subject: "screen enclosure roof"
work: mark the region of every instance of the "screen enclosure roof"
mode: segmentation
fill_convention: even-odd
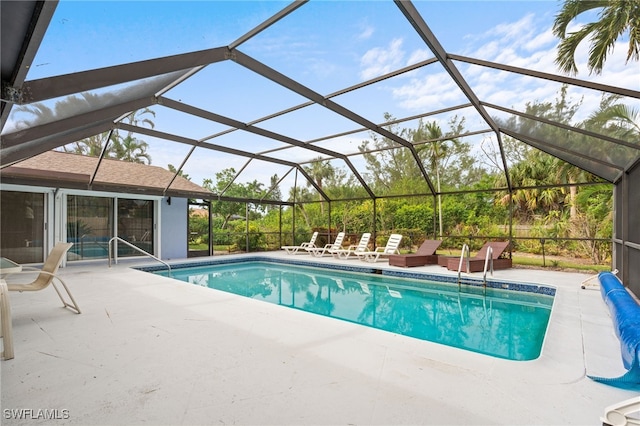
[[[340,198],[317,184],[309,172],[315,164],[332,165],[361,188],[357,195],[366,199],[387,195],[376,188],[365,154],[392,153],[415,159],[415,172],[423,177],[424,185],[413,190],[418,194],[438,194],[435,179],[419,151],[437,140],[413,138],[392,128],[415,127],[421,121],[436,120],[445,131],[450,120],[464,118],[464,131],[446,136],[468,141],[477,156],[492,151],[495,167],[505,174],[506,189],[511,187],[505,140],[513,140],[557,157],[613,184],[638,163],[640,143],[632,137],[604,135],[574,123],[558,122],[526,109],[527,103],[552,102],[563,89],[571,99],[590,100],[613,94],[632,109],[640,110],[640,81],[604,74],[583,79],[558,74],[549,57],[531,57],[524,64],[521,56],[466,47],[460,42],[474,31],[461,32],[459,11],[467,2],[204,2],[100,2],[2,1],[2,125],[1,164],[4,168],[79,140],[116,131],[147,142],[154,165],[167,168],[168,164],[197,183],[233,166],[238,182],[257,180],[267,187],[274,183],[287,187],[309,185],[327,201]],[[153,111],[153,127],[125,117],[147,108]],[[384,149],[364,141],[385,140]],[[129,30],[111,30],[113,21]],[[366,45],[384,28],[384,37]],[[170,180],[164,191],[176,193]],[[268,180],[276,174],[278,182]]]

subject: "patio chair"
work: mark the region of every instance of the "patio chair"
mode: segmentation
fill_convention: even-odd
[[[52,250],[45,261],[42,269],[26,267],[22,267],[22,271],[7,275],[7,277],[22,274],[32,274],[36,271],[38,274],[35,280],[29,283],[12,283],[8,282],[8,291],[39,291],[45,289],[51,284],[55,290],[63,304],[63,306],[79,314],[82,313],[70,292],[66,284],[56,273],[66,254],[74,243],[57,243]],[[54,279],[56,279],[61,283],[70,299],[71,303],[66,302],[56,285]]]
[[[362,260],[369,262],[377,262],[381,258],[386,258],[391,255],[395,254],[399,254],[399,246],[402,239],[402,235],[398,234],[391,234],[387,243],[384,248],[380,247],[376,248],[376,250],[362,253],[358,254],[358,257]]]
[[[640,419],[637,414],[640,413],[640,396],[637,396],[606,407],[604,415],[601,419],[603,425],[636,425],[640,424]]]
[[[322,248],[314,247],[305,247],[305,250],[309,252],[316,257],[321,257],[328,253],[329,254],[333,255],[335,251],[342,249],[342,243],[345,236],[345,232],[338,233],[334,242],[327,244]]]
[[[315,247],[315,242],[318,236],[318,232],[317,231],[313,233],[311,238],[309,242],[304,242],[302,243],[298,246],[282,246],[281,249],[285,250],[287,254],[297,254],[300,249],[304,249],[308,247]],[[305,254],[307,253],[305,252],[300,252]]]
[[[393,266],[406,267],[424,266],[425,265],[438,263],[438,255],[434,253],[438,249],[442,242],[441,240],[425,240],[415,253],[409,254],[405,254],[391,255],[388,257],[389,261],[389,265]]]
[[[349,247],[336,250],[332,253],[335,257],[343,259],[348,259],[351,254],[358,255],[362,253],[367,252],[371,233],[363,233],[360,240],[358,244],[349,246]]]
[[[501,257],[511,242],[507,241],[505,242],[487,242],[474,257],[470,257],[469,262],[469,268],[467,272],[483,272],[487,253],[490,246],[492,249],[493,269],[507,269],[512,267],[512,259]],[[459,267],[460,257],[454,256],[455,257],[447,256],[444,260],[438,259],[438,263],[442,266],[446,266],[448,270],[457,271]],[[465,266],[467,261],[463,261],[463,269]]]
[[[8,296],[8,288],[4,279],[0,279],[0,336],[3,340],[3,350],[0,354],[3,360],[14,359],[14,354],[12,334],[12,326],[11,311]]]

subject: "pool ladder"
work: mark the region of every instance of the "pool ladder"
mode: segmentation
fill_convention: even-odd
[[[460,258],[458,270],[458,277],[457,281],[459,289],[460,291],[461,285],[461,274],[463,263],[465,260],[465,253],[466,255],[466,271],[468,275],[470,267],[469,265],[470,253],[469,245],[465,244],[464,244],[462,248],[462,252]]]
[[[461,275],[463,263],[465,260],[465,253],[466,255],[466,273],[468,274],[470,270],[470,250],[468,245],[464,243],[462,250],[459,263],[458,272],[458,277],[457,282],[460,290],[462,280]],[[483,286],[486,290],[487,278],[487,272],[489,268],[491,275],[493,277],[493,250],[491,246],[489,246],[486,254],[484,266],[483,277]]]
[[[143,254],[156,260],[163,264],[167,267],[169,276],[171,275],[171,269],[170,265],[166,262],[151,254],[123,239],[119,237],[114,237],[109,240],[108,245],[109,252],[108,255],[109,263],[109,267],[111,267],[112,253],[112,242],[117,241],[121,242]],[[117,263],[117,250],[114,257],[115,263]]]

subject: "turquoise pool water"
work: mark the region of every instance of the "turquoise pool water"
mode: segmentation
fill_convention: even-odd
[[[535,359],[540,355],[554,296],[489,288],[463,286],[460,292],[457,285],[419,280],[257,261],[235,263],[173,269],[170,277],[186,282],[317,314],[500,358],[520,361]],[[167,271],[155,271],[156,274],[167,276]]]

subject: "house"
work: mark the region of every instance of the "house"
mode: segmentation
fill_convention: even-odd
[[[40,263],[57,241],[75,242],[68,256],[68,261],[108,258],[108,241],[116,236],[161,259],[187,258],[188,212],[188,199],[211,197],[211,192],[161,167],[54,151],[49,151],[4,168],[0,172],[0,250],[2,255],[20,263]],[[138,251],[123,243],[118,243],[118,256],[141,255]]]

